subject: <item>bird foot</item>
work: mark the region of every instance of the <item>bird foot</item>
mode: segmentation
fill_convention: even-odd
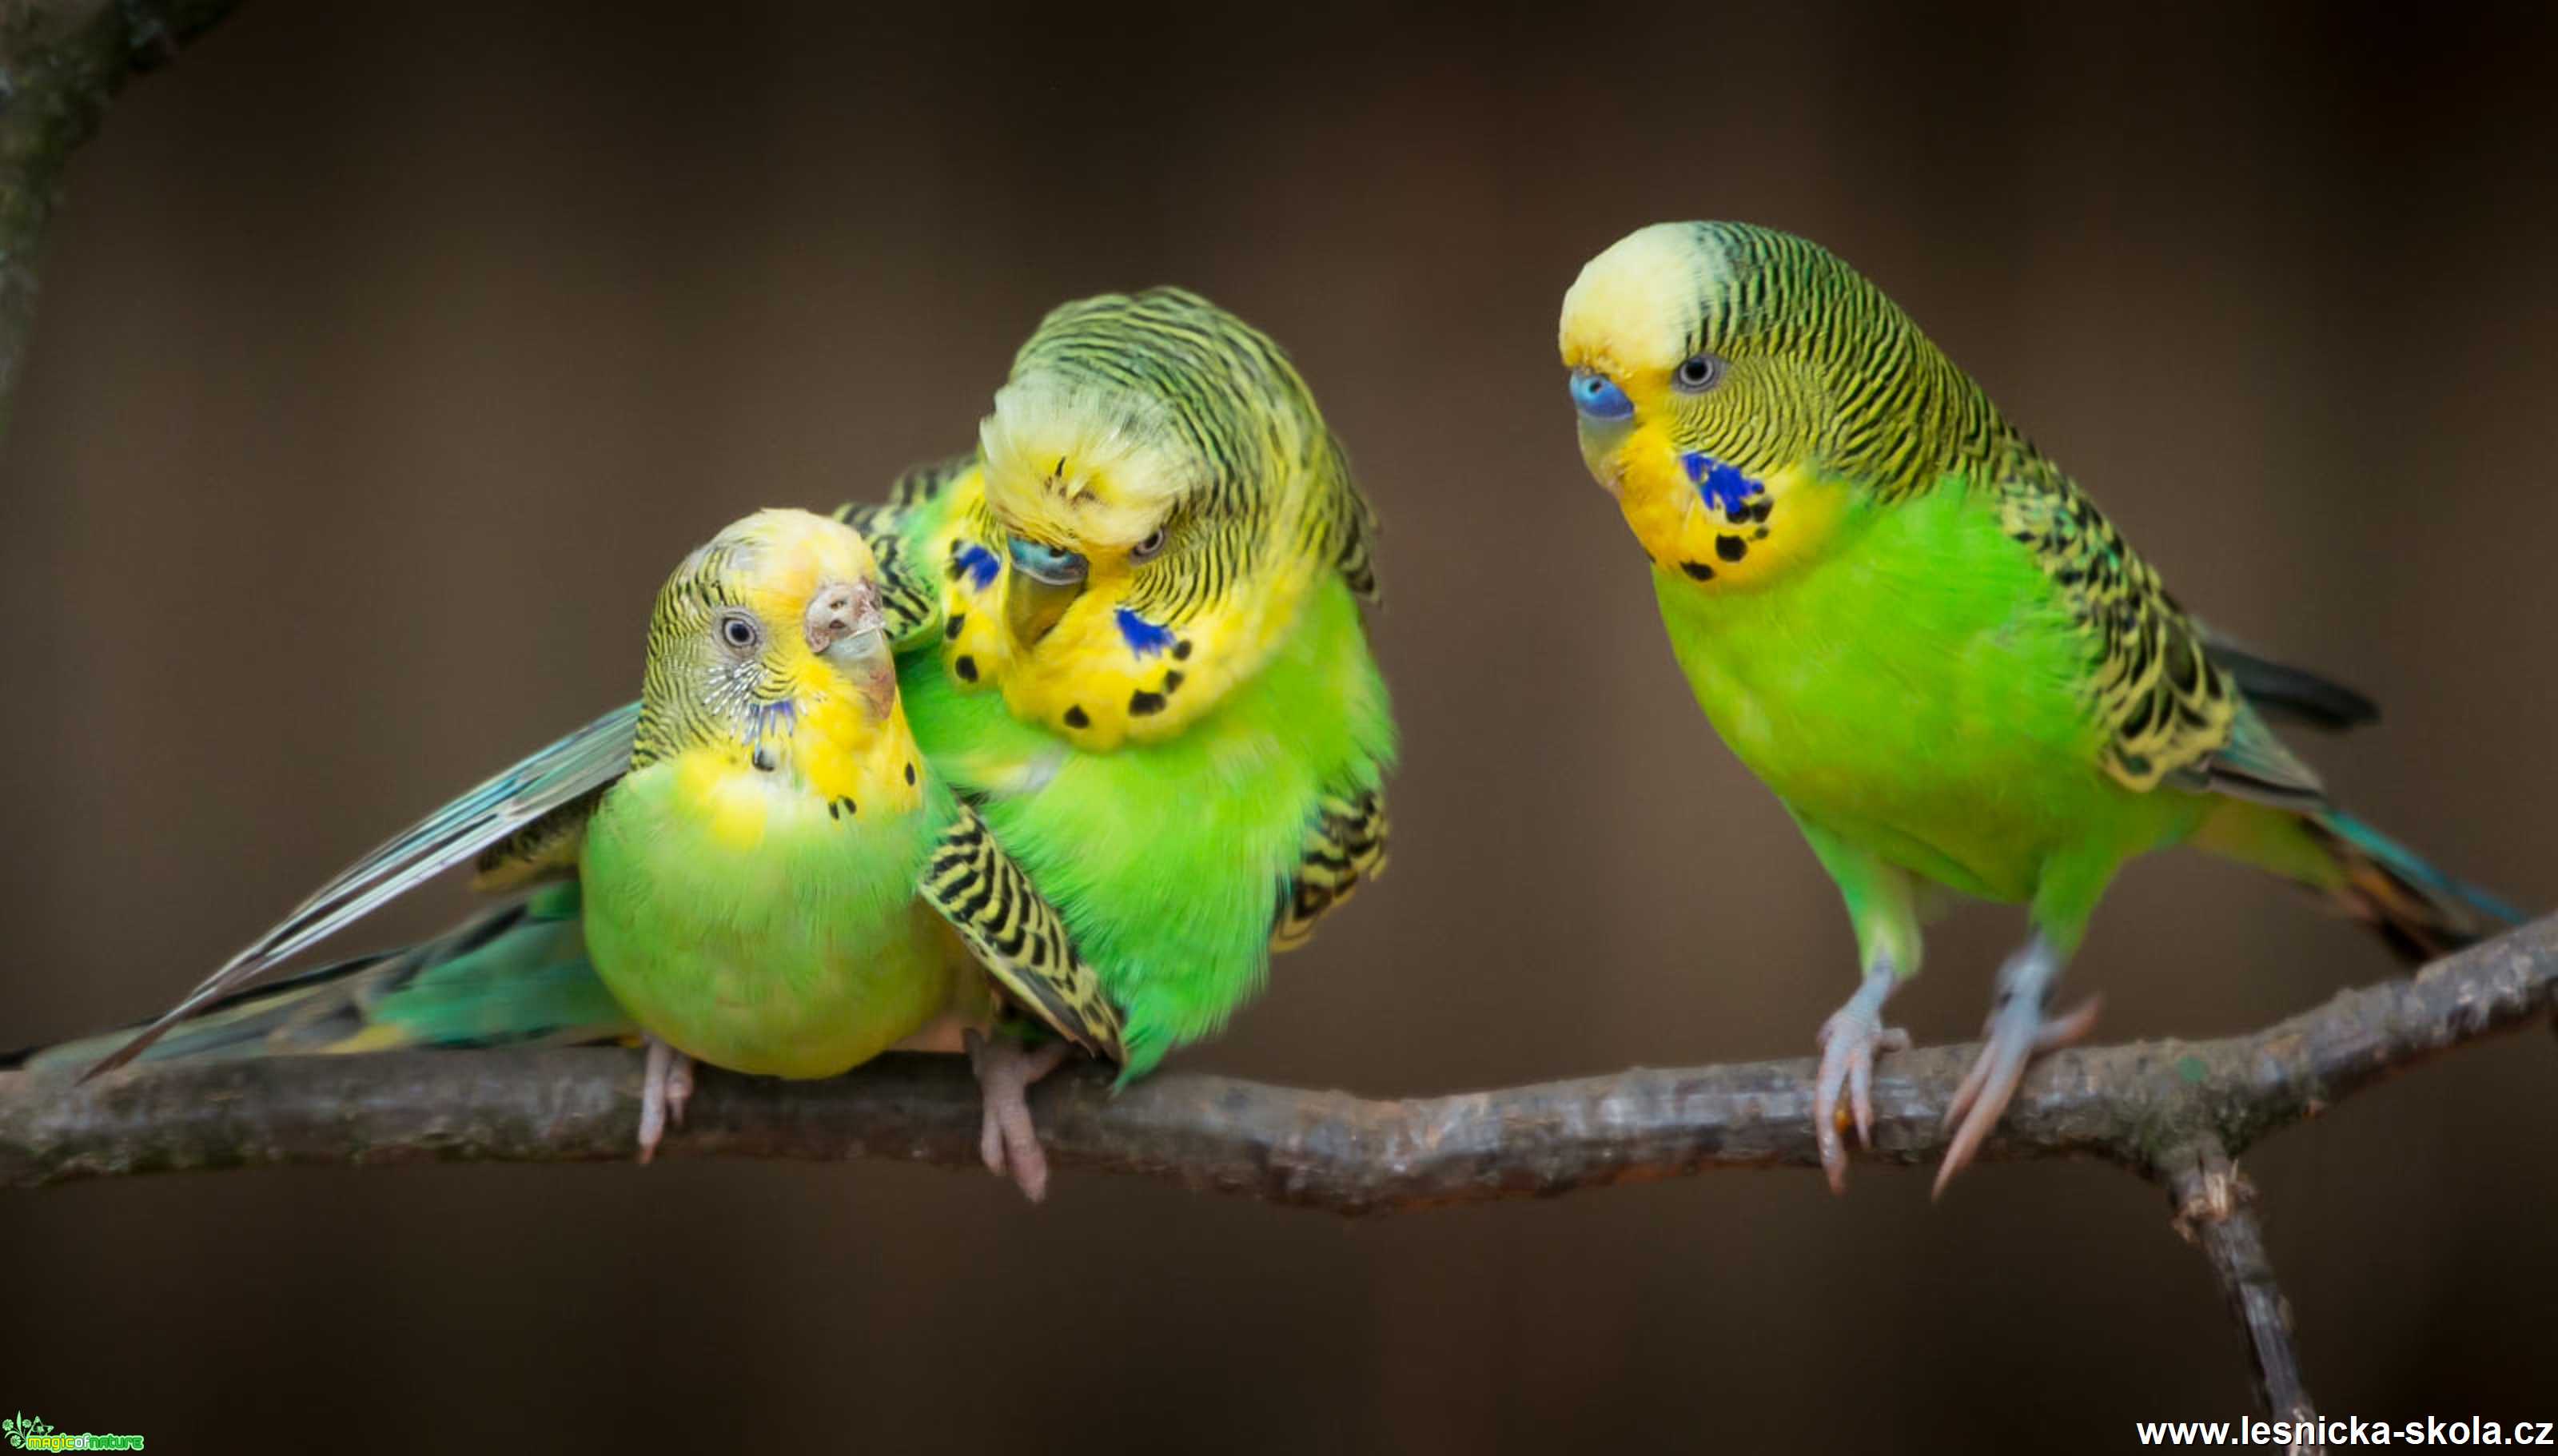
[[[652,1036],[646,1040],[646,1057],[638,1139],[638,1161],[643,1165],[651,1161],[669,1121],[676,1125],[683,1125],[686,1107],[694,1090],[694,1065],[692,1059]]]
[[[1881,1052],[1909,1050],[1913,1042],[1906,1029],[1883,1026],[1880,1013],[1882,994],[1868,994],[1879,984],[1888,992],[1889,978],[1873,980],[1824,1023],[1816,1035],[1823,1053],[1814,1088],[1814,1119],[1817,1143],[1832,1192],[1844,1194],[1849,1161],[1844,1134],[1851,1113],[1860,1145],[1871,1147],[1873,1117],[1871,1090],[1874,1059]],[[1847,1094],[1847,1108],[1839,1106],[1842,1090]]]
[[[2047,1018],[2043,1012],[2052,982],[2058,977],[2059,963],[2037,943],[2002,970],[2000,994],[1988,1019],[1983,1050],[1950,1101],[1942,1125],[1957,1129],[1944,1155],[1933,1191],[1939,1198],[1952,1177],[1969,1163],[2004,1113],[2034,1056],[2080,1040],[2093,1028],[2101,1001],[2095,996],[2063,1015]]]
[[[1065,1042],[1052,1042],[1032,1051],[1011,1037],[983,1035],[972,1030],[966,1036],[967,1053],[982,1092],[981,1155],[990,1172],[1009,1177],[1035,1205],[1044,1198],[1048,1172],[1044,1151],[1039,1143],[1026,1099],[1027,1089],[1058,1068],[1071,1049]]]

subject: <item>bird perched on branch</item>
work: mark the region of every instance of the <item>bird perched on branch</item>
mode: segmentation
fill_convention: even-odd
[[[576,896],[550,894],[418,953],[356,964],[187,1021],[255,974],[254,958],[232,964],[108,1059],[107,1067],[142,1053],[165,1028],[181,1026],[165,1052],[368,1050],[424,1042],[595,1039],[635,1023],[649,1042],[640,1142],[644,1161],[690,1092],[692,1057],[738,1072],[799,1078],[835,1076],[893,1047],[955,1051],[990,1031],[1000,1000],[1023,1006],[1064,1038],[1042,1055],[1051,1061],[1070,1044],[1115,1060],[1121,1055],[1118,1017],[1059,918],[919,752],[903,710],[877,567],[861,535],[837,521],[796,510],[767,510],[736,523],[686,558],[658,594],[650,623],[643,687],[619,779],[505,841],[483,865],[483,882],[499,887],[573,875]],[[1022,1098],[1027,1082],[981,1060],[988,1133],[1031,1198],[1042,1195],[1046,1169]],[[480,813],[469,799],[392,846],[439,841],[439,823]]]
[[[1759,226],[1711,221],[1643,227],[1590,261],[1564,298],[1559,336],[1584,459],[1646,551],[1669,643],[1709,720],[1738,757],[1780,797],[1844,898],[1861,955],[1862,985],[1823,1027],[1815,1100],[1831,1186],[1845,1187],[1841,1096],[1868,1137],[1873,1057],[1909,1041],[1882,1019],[1886,998],[1920,967],[1922,911],[1930,886],[2028,906],[2032,937],[2000,970],[1985,1047],[1947,1114],[1962,1123],[1938,1173],[1937,1190],[1977,1152],[2035,1054],[2084,1034],[2094,1007],[2050,1017],[2052,990],[2113,875],[2133,856],[2185,842],[2302,882],[2417,960],[2457,948],[2515,915],[2332,806],[2318,777],[2273,732],[2272,718],[2349,727],[2374,715],[2353,692],[2228,647],[2188,615],[2090,501],[1875,285],[1815,243]]]
[[[1028,873],[1018,899],[1053,904],[1109,1004],[1123,1018],[1107,1051],[1137,1078],[1176,1046],[1212,1034],[1264,984],[1270,952],[1302,944],[1319,920],[1384,867],[1387,824],[1381,785],[1395,742],[1386,690],[1366,641],[1360,602],[1373,597],[1373,518],[1303,379],[1270,337],[1195,294],[1159,289],[1090,299],[1057,309],[1023,347],[969,458],[909,472],[884,503],[839,511],[872,547],[906,714],[930,778],[957,792],[963,823],[991,828],[984,852]],[[633,757],[652,719],[645,705],[613,713],[499,774],[342,873],[208,984],[214,995],[370,912],[443,868],[481,856],[484,877],[512,880],[520,863],[555,863]],[[991,1109],[983,1153],[999,1174],[1040,1156],[1022,1114],[1017,1137],[997,1137],[995,1088],[1022,1089],[1056,1065],[1058,1049],[997,1036],[971,1048]],[[958,910],[987,908],[982,889],[957,898]],[[1009,878],[992,906],[1013,903]]]
[[[929,581],[941,628],[938,648],[902,659],[902,679],[920,742],[1062,912],[1125,1017],[1128,1078],[1144,1075],[1173,1047],[1213,1033],[1263,983],[1270,951],[1302,944],[1322,917],[1383,867],[1387,826],[1381,781],[1395,747],[1387,694],[1365,637],[1359,602],[1373,597],[1372,517],[1306,384],[1274,341],[1236,317],[1186,291],[1159,289],[1068,304],[1053,313],[1020,351],[970,461],[911,475],[888,506],[864,514],[865,529]]]

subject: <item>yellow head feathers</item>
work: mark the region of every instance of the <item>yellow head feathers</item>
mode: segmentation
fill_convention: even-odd
[[[871,549],[859,533],[833,519],[795,508],[768,508],[736,521],[686,557],[673,574],[660,598],[688,584],[699,590],[728,593],[774,610],[787,610],[794,602],[804,605],[822,582],[866,586],[876,592],[878,569]]]
[[[1564,297],[1559,333],[1560,347],[1567,367],[1588,367],[1622,379],[1636,375],[1667,373],[1700,344],[1695,337],[1709,299],[1721,291],[1733,270],[1733,260],[1708,223],[1658,223],[1634,231],[1589,261]]]
[[[1130,549],[1145,540],[1198,481],[1199,463],[1178,446],[1170,410],[1156,398],[1103,383],[1036,372],[1004,386],[979,431],[990,507],[1020,533],[1084,552]]]
[[[634,766],[698,749],[767,772],[866,746],[897,717],[895,666],[885,635],[875,558],[857,531],[806,511],[773,508],[738,521],[686,557],[660,591],[652,615]]]

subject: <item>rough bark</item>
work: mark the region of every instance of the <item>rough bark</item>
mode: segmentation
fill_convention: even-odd
[[[1163,1074],[1115,1096],[1098,1070],[1061,1074],[1034,1094],[1043,1138],[1057,1164],[1350,1214],[1425,1208],[1686,1175],[1717,1167],[1817,1166],[1806,1060],[1642,1070],[1484,1092],[1393,1101],[1275,1087],[1203,1074]],[[77,1088],[20,1073],[0,1073],[0,1184],[24,1187],[129,1173],[283,1164],[444,1160],[577,1161],[631,1155],[641,1060],[634,1050],[574,1049],[265,1060],[128,1069]],[[2160,1178],[2184,1149],[2212,1145],[2223,1159],[2374,1083],[2455,1047],[2546,1015],[2558,993],[2558,917],[2551,917],[2401,979],[2355,991],[2253,1034],[2202,1042],[2163,1041],[2054,1053],[2032,1070],[1985,1157],[2089,1156]],[[958,1059],[894,1057],[828,1083],[794,1084],[709,1073],[661,1156],[827,1158],[881,1156],[961,1166],[975,1162],[979,1104]],[[1942,1151],[1941,1110],[1976,1049],[1955,1045],[1891,1055],[1878,1062],[1874,1158],[1916,1164]]]
[[[2297,1423],[2315,1418],[2296,1350],[2291,1306],[2275,1279],[2256,1210],[2259,1194],[2216,1142],[2208,1137],[2165,1153],[2155,1171],[2167,1185],[2176,1211],[2172,1227],[2204,1255],[2220,1284],[2246,1348],[2259,1406],[2271,1419]],[[2325,1449],[2317,1444],[2294,1442],[2291,1449],[2303,1453]]]

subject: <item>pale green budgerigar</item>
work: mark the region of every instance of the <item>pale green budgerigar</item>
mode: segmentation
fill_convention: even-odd
[[[428,953],[365,963],[216,1006],[265,962],[243,957],[106,1063],[129,1060],[175,1024],[165,1055],[363,1051],[403,1045],[586,1039],[636,1027],[650,1041],[640,1137],[643,1160],[690,1094],[692,1058],[738,1072],[795,1078],[831,1077],[894,1047],[957,1051],[989,1030],[1002,997],[1026,1007],[1060,1034],[1047,1059],[1072,1044],[1117,1059],[1119,1020],[1062,922],[949,788],[928,770],[906,719],[874,556],[858,531],[804,511],[773,510],[744,519],[689,556],[659,592],[649,627],[643,691],[619,779],[547,815],[500,846],[483,869],[496,884],[573,875],[578,893],[480,924]],[[987,1145],[1035,1200],[1045,1187],[1045,1159],[1030,1129],[1017,1063],[984,1058]],[[476,795],[392,843],[390,860],[444,840],[482,812]],[[298,915],[261,946],[290,939],[306,919]]]

